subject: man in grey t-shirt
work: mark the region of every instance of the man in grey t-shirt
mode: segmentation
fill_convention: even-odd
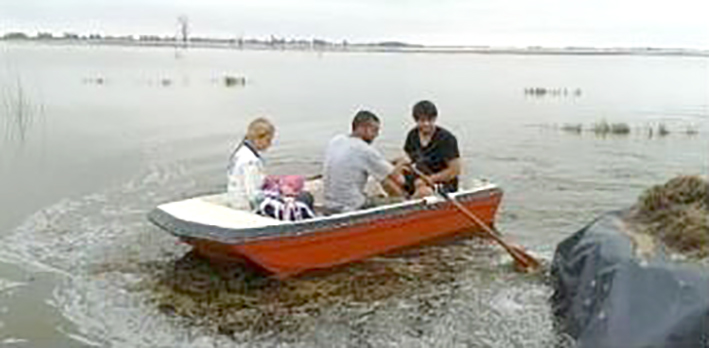
[[[352,133],[348,135],[338,135],[331,140],[326,151],[324,167],[324,190],[325,206],[328,211],[333,213],[353,211],[363,207],[367,200],[364,191],[367,180],[370,175],[380,182],[387,193],[391,196],[402,196],[403,178],[399,169],[386,160],[370,143],[378,136],[380,122],[376,115],[368,111],[359,111],[352,122]]]

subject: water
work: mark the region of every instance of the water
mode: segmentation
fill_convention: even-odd
[[[551,291],[542,278],[513,273],[510,259],[495,247],[471,241],[380,258],[320,275],[250,290],[245,297],[257,305],[233,312],[243,316],[241,329],[228,330],[173,314],[167,300],[186,301],[189,297],[156,290],[189,250],[147,222],[144,215],[157,204],[222,188],[227,155],[253,117],[267,115],[278,127],[277,141],[267,156],[267,167],[275,173],[318,173],[325,144],[332,135],[348,131],[350,119],[359,108],[370,108],[383,118],[383,129],[375,144],[390,157],[398,155],[406,132],[412,125],[409,108],[420,99],[432,99],[440,109],[439,123],[458,135],[466,176],[492,179],[506,191],[497,226],[513,239],[549,261],[556,243],[604,211],[626,207],[646,188],[680,174],[708,174],[709,64],[706,58],[605,56],[551,56],[285,52],[192,49],[177,57],[172,49],[0,43],[0,242],[0,345],[23,347],[133,347],[274,346],[435,346],[546,347],[568,339],[553,332],[547,299]],[[579,134],[561,131],[561,125],[581,123],[585,129],[602,120],[630,124],[630,135],[601,137],[585,130]],[[569,93],[536,98],[523,93],[529,87],[568,89]],[[246,76],[246,86],[225,87],[224,76]],[[663,122],[672,133],[662,138],[647,131]],[[699,132],[695,135],[684,134],[688,126]],[[197,300],[193,308],[210,309]]]

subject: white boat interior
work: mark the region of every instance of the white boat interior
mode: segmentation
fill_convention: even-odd
[[[228,203],[226,192],[218,194],[206,195],[160,205],[156,208],[179,220],[208,226],[212,226],[230,229],[247,229],[297,223],[298,222],[284,221],[260,215],[251,211],[247,211],[231,208]],[[309,221],[343,217],[349,215],[356,215],[375,210],[383,210],[400,206],[416,204],[429,204],[440,202],[442,198],[434,196],[412,200],[351,212],[327,216],[319,216]],[[314,180],[306,183],[305,190],[313,194],[316,204],[316,212],[323,199],[321,180]],[[463,191],[468,192],[488,189],[496,186],[486,181],[477,181],[472,184],[473,188]],[[384,194],[378,184],[368,184],[367,189],[368,194],[373,196]],[[462,192],[452,195],[454,196]]]

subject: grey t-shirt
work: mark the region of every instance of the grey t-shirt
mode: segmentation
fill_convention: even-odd
[[[344,212],[358,209],[365,204],[366,198],[364,190],[369,175],[373,176],[377,181],[381,181],[394,171],[394,166],[390,163],[372,146],[359,138],[346,135],[337,135],[330,142],[326,150],[324,168],[324,189],[325,207],[330,211]]]

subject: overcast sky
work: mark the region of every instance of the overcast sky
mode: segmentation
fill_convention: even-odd
[[[394,40],[433,45],[550,46],[632,46],[679,47],[709,49],[709,0],[429,0],[146,0],[0,0],[0,32],[23,31],[31,33],[42,30],[57,32],[71,31],[81,33],[174,35],[177,30],[177,17],[184,14],[189,18],[192,35],[226,37],[268,37],[272,34],[281,37],[320,38],[358,42]]]

